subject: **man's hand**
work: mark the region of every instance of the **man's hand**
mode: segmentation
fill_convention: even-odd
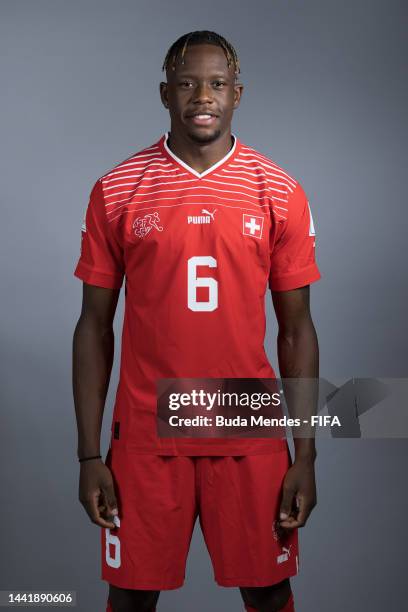
[[[305,459],[296,459],[287,472],[283,484],[283,494],[280,509],[280,527],[284,529],[293,529],[304,526],[312,510],[316,504],[316,490],[314,464],[313,460]]]
[[[116,526],[111,517],[118,515],[117,504],[112,475],[110,469],[100,460],[93,460],[91,461],[82,463],[80,469],[79,496],[79,500],[84,507],[92,522],[104,528],[115,528]]]

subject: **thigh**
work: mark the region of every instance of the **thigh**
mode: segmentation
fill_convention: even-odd
[[[207,547],[211,556],[216,582],[223,586],[261,587],[276,584],[298,572],[298,537],[297,530],[289,533],[280,533],[277,526],[283,479],[291,463],[289,449],[271,454],[237,457],[207,457],[200,459],[200,521]]]
[[[116,529],[101,529],[102,561],[102,579],[117,587],[128,589],[159,590],[178,588],[184,583],[185,565],[196,515],[194,463],[187,457],[169,457],[149,455],[137,455],[124,449],[109,450],[106,462],[112,473],[117,497],[119,514]]]
[[[159,591],[139,590],[122,589],[109,584],[109,596],[107,604],[106,612],[155,612],[157,603],[160,593]]]

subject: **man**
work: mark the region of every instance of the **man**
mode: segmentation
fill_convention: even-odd
[[[160,84],[161,101],[170,113],[171,131],[100,178],[93,187],[82,230],[81,255],[74,274],[83,281],[83,307],[74,335],[73,382],[78,431],[78,457],[81,463],[79,497],[92,521],[101,527],[102,578],[109,583],[108,612],[155,611],[160,590],[178,588],[183,584],[186,558],[195,521],[198,515],[218,585],[239,587],[247,611],[295,610],[289,579],[298,572],[297,528],[304,525],[316,499],[314,472],[315,450],[313,439],[296,439],[293,465],[285,438],[164,438],[157,436],[156,381],[169,378],[276,378],[263,347],[265,330],[264,295],[269,283],[279,327],[278,344],[279,367],[282,378],[318,377],[318,344],[309,309],[309,284],[320,278],[314,255],[314,230],[308,201],[300,184],[270,159],[240,141],[231,131],[232,114],[239,104],[244,85],[238,83],[239,61],[231,44],[214,32],[202,31],[185,34],[170,47],[163,66],[168,80]],[[124,275],[126,280],[120,375],[113,416],[111,443],[105,463],[100,456],[100,430],[114,353],[113,320]]]

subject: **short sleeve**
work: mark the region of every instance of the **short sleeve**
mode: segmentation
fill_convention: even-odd
[[[301,185],[297,183],[293,191],[289,194],[287,202],[287,210],[285,219],[276,223],[276,232],[271,253],[271,264],[269,280],[269,286],[272,291],[283,291],[295,289],[313,283],[321,278],[315,259],[315,230],[310,206],[306,195]]]
[[[81,253],[74,272],[75,276],[89,284],[107,288],[118,289],[122,286],[124,274],[124,267],[123,250],[114,236],[107,219],[101,181],[99,179],[95,184],[91,192],[81,232]]]

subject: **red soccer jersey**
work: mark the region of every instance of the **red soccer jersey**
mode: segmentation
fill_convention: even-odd
[[[153,145],[140,151],[97,180],[91,193],[82,230],[81,254],[74,274],[88,284],[119,289],[125,275],[125,312],[122,339],[120,373],[112,423],[120,422],[120,444],[141,454],[222,455],[244,455],[274,452],[285,448],[286,440],[281,438],[158,438],[156,420],[156,380],[162,378],[276,378],[264,349],[265,325],[265,293],[268,286],[275,291],[295,289],[318,280],[320,276],[315,260],[315,233],[308,200],[301,185],[269,158],[241,142],[233,135],[234,144],[226,156],[204,172],[198,173],[175,155],[167,146],[167,132]]]

